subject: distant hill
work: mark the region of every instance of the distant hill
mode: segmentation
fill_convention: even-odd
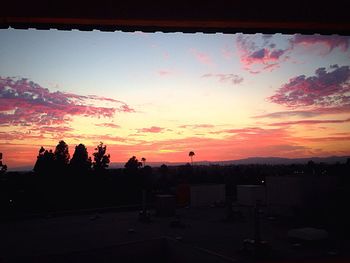
[[[350,156],[332,156],[328,157],[321,157],[299,158],[291,158],[269,157],[252,157],[243,159],[226,161],[218,162],[214,162],[217,164],[227,165],[232,164],[270,164],[274,165],[281,164],[305,164],[310,161],[312,161],[316,163],[321,163],[321,162],[329,164],[334,164],[338,162],[341,163],[345,163]]]
[[[13,167],[8,167],[8,171],[14,172],[13,171],[17,172],[21,172],[32,171],[34,166],[34,164],[30,166],[29,165],[25,166],[20,166],[12,168]]]
[[[345,163],[350,156],[332,156],[328,157],[321,157],[299,158],[292,158],[270,157],[252,157],[241,159],[236,160],[218,161],[197,161],[193,164],[200,165],[237,165],[242,164],[240,165],[251,164],[269,164],[273,165],[290,164],[305,164],[310,161],[317,163],[321,163],[321,162],[329,164],[334,164],[338,162],[341,163]],[[158,167],[164,164],[171,166],[185,165],[188,162],[148,162],[145,164],[154,167]],[[111,163],[109,168],[123,168],[125,163]]]

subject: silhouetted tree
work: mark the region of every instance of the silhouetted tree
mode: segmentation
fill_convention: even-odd
[[[95,149],[96,152],[93,153],[94,158],[93,167],[95,171],[102,171],[109,167],[110,159],[110,154],[106,154],[106,147],[108,147],[101,142],[100,143]]]
[[[7,165],[3,164],[2,161],[2,153],[0,153],[0,176],[4,174],[5,174],[5,173],[7,170]]]
[[[57,169],[56,172],[61,172],[67,168],[68,166],[70,157],[69,152],[68,145],[62,140],[61,140],[56,147],[54,152],[55,168]]]
[[[33,171],[40,175],[48,174],[53,168],[54,170],[54,155],[52,151],[53,150],[45,150],[42,146],[39,150],[39,151],[35,165]]]
[[[44,147],[42,145],[41,148],[39,150],[36,162],[33,169],[35,173],[41,174],[43,171],[44,162],[43,158],[45,151]]]
[[[145,167],[146,158],[142,157],[141,160],[143,164],[143,167]]]
[[[138,168],[142,166],[142,163],[138,161],[138,159],[134,156],[132,156],[127,162],[124,166],[126,170],[126,173],[129,174],[136,174],[138,170]]]
[[[82,174],[87,172],[91,169],[92,163],[92,161],[90,157],[88,157],[88,154],[87,149],[84,144],[80,144],[76,146],[75,149],[72,159],[70,161],[70,167],[72,171],[72,172]]]
[[[189,156],[191,160],[191,165],[193,165],[193,156],[196,154],[192,151],[190,151],[189,154]]]

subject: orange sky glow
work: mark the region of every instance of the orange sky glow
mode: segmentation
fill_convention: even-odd
[[[46,31],[5,29],[0,31],[0,133],[0,150],[3,154],[3,161],[11,169],[34,165],[40,147],[53,150],[60,139],[68,143],[71,157],[77,144],[82,143],[86,145],[91,156],[98,142],[103,142],[111,156],[111,162],[126,162],[131,156],[144,157],[150,162],[189,162],[188,151],[195,151],[195,161],[215,161],[232,160],[250,157],[309,157],[313,156],[350,155],[350,37],[345,36],[297,35],[190,34],[174,33],[111,33],[50,30]]]

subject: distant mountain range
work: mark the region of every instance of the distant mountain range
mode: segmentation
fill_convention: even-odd
[[[329,164],[334,164],[338,162],[341,163],[345,163],[350,156],[331,156],[327,157],[320,157],[298,158],[291,158],[269,157],[252,157],[241,159],[236,160],[218,161],[195,161],[194,164],[197,165],[236,165],[243,164],[241,165],[252,164],[269,164],[273,165],[288,164],[305,164],[310,161],[317,163],[321,163],[321,162]],[[164,164],[171,166],[185,165],[188,162],[146,162],[146,165],[149,165],[153,167],[158,167]],[[119,163],[115,162],[110,164],[110,168],[123,168],[125,163]]]
[[[291,158],[269,157],[252,157],[241,159],[236,160],[218,161],[195,161],[194,164],[197,165],[237,165],[242,164],[240,165],[255,164],[269,164],[273,165],[288,164],[305,164],[310,161],[317,163],[321,163],[321,162],[329,164],[333,164],[338,162],[341,163],[345,163],[350,156],[332,156],[328,157],[321,157],[299,158]],[[146,162],[146,165],[150,165],[152,167],[158,167],[164,164],[171,166],[185,165],[188,162]],[[9,171],[29,171],[33,169],[33,166],[20,166],[22,167],[9,168]],[[109,168],[115,169],[118,168],[123,168],[126,162],[114,162],[110,164]]]

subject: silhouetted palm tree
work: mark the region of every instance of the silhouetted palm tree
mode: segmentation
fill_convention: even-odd
[[[190,151],[189,154],[189,156],[191,160],[191,165],[193,165],[193,156],[196,154],[192,151]]]
[[[146,158],[142,157],[141,160],[143,164],[143,167],[145,167]]]

